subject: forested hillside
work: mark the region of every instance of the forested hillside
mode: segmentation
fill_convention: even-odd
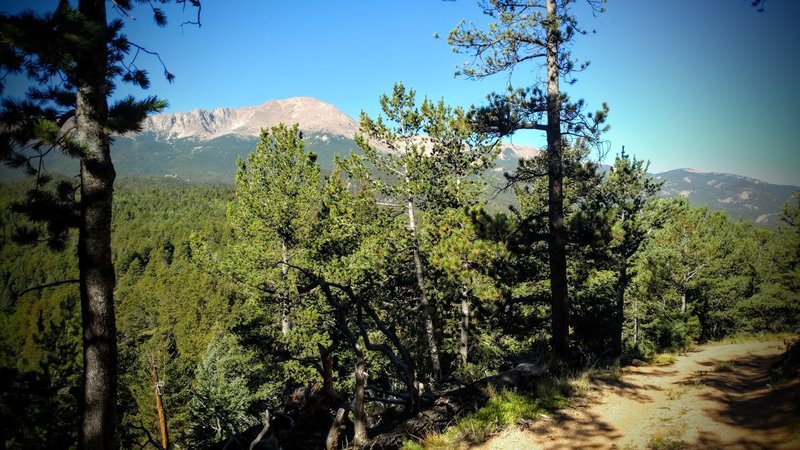
[[[740,175],[701,171],[689,169],[679,169],[653,175],[659,180],[665,180],[660,194],[665,197],[685,196],[694,206],[706,206],[711,209],[725,211],[733,218],[746,220],[764,226],[774,227],[779,221],[782,207],[800,188],[796,186],[770,184]]]
[[[543,178],[520,184],[514,189],[520,208],[489,214],[470,192],[478,179],[427,178],[437,167],[422,166],[414,173],[420,266],[416,266],[404,203],[394,200],[404,189],[360,170],[361,160],[349,160],[324,179],[313,157],[286,127],[262,136],[257,152],[240,166],[236,186],[192,184],[168,178],[121,179],[115,196],[113,232],[121,374],[121,438],[124,448],[140,445],[157,435],[151,361],[156,364],[171,442],[182,446],[201,447],[228,440],[257,423],[262,410],[291,414],[285,403],[296,388],[330,385],[337,399],[350,399],[354,390],[353,366],[369,372],[365,401],[371,427],[389,420],[380,405],[414,411],[431,402],[428,395],[451,386],[455,379],[465,383],[538,357],[534,349],[546,347],[549,315],[543,211]],[[569,153],[567,207],[572,343],[577,358],[586,362],[613,360],[622,254],[630,281],[624,288],[623,355],[630,360],[739,332],[791,330],[798,325],[798,206],[789,203],[775,232],[676,200],[661,200],[642,192],[643,165],[620,156],[609,176],[604,177],[575,150]],[[25,184],[13,183],[3,187],[2,370],[14,389],[3,393],[3,415],[10,447],[59,447],[75,440],[75,397],[81,367],[76,284],[38,287],[76,278],[73,236],[63,252],[15,244],[10,241],[20,217],[8,205],[24,196]],[[434,332],[427,337],[420,303],[421,287],[426,295]],[[441,375],[433,369],[428,337],[436,341]],[[638,247],[626,238],[635,229],[643,230]],[[22,411],[12,406],[23,399],[31,405]],[[277,187],[298,185],[295,195]],[[421,267],[425,277],[420,286],[415,267]]]
[[[113,256],[117,273],[116,298],[120,341],[121,391],[125,447],[143,438],[141,426],[152,422],[153,396],[149,359],[154,358],[163,384],[164,401],[170,412],[170,423],[175,431],[184,430],[188,420],[193,374],[212,340],[232,328],[241,299],[232,288],[200,267],[192,260],[190,242],[193,233],[200,233],[220,243],[225,239],[225,206],[232,196],[230,186],[194,185],[163,179],[121,180],[115,199],[113,224],[115,252]],[[71,236],[64,252],[53,252],[42,243],[33,248],[10,243],[20,216],[9,211],[10,203],[23,197],[27,186],[21,183],[3,185],[2,306],[2,341],[3,369],[13,390],[3,392],[3,419],[8,425],[4,440],[13,448],[70,448],[76,440],[76,400],[73,396],[78,388],[81,363],[80,340],[80,316],[76,283],[26,291],[28,289],[76,278],[75,237]],[[16,407],[21,400],[29,405],[22,414]]]

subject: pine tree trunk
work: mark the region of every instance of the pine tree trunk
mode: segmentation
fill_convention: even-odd
[[[331,356],[331,351],[334,347],[333,344],[327,348],[320,343],[317,344],[322,366],[323,391],[328,397],[332,399],[337,397],[333,384],[333,359]]]
[[[680,284],[679,288],[681,300],[681,304],[680,309],[681,314],[685,314],[687,306],[687,301],[686,294],[688,283],[693,276],[689,270],[683,277]]]
[[[110,236],[111,208],[115,173],[109,157],[94,159],[94,155],[81,160],[81,218],[78,249],[83,336],[83,357],[84,361],[81,446],[86,449],[109,448],[113,442],[117,383],[117,357],[115,315],[113,299],[115,276],[111,259]],[[82,102],[78,100],[79,110]]]
[[[111,226],[113,187],[115,172],[111,159],[109,138],[105,126],[108,114],[106,83],[108,59],[105,39],[89,39],[92,44],[76,57],[76,136],[87,152],[81,159],[80,217],[78,251],[83,340],[83,394],[81,402],[81,426],[79,434],[79,446],[83,449],[109,449],[115,446],[114,435],[116,423],[117,361],[116,329],[113,296],[115,277],[111,254]],[[79,11],[87,20],[96,24],[101,30],[106,28],[106,4],[104,0],[80,0]]]
[[[412,236],[412,249],[417,282],[420,292],[420,304],[422,308],[422,313],[433,372],[436,380],[441,379],[441,369],[437,344],[435,334],[431,308],[427,298],[424,283],[424,274],[417,239],[413,200],[410,197],[407,204],[407,211],[409,219],[409,226]]]
[[[461,314],[462,316],[460,324],[460,346],[459,350],[462,362],[462,367],[466,367],[468,360],[469,323],[470,309],[470,303],[468,294],[468,290],[466,287],[462,287],[461,294]]]
[[[355,375],[355,386],[354,399],[352,405],[354,428],[353,444],[357,447],[363,446],[368,441],[367,430],[367,418],[364,407],[365,398],[365,390],[367,379],[363,350],[360,344],[356,342],[355,347],[356,358]]]
[[[633,303],[633,312],[634,316],[633,319],[633,334],[632,338],[634,347],[638,346],[638,304],[634,296]]]
[[[565,360],[568,355],[568,299],[566,253],[566,238],[563,208],[563,155],[560,113],[559,69],[558,65],[560,29],[557,13],[556,0],[546,0],[547,24],[547,47],[546,51],[548,83],[547,90],[547,131],[548,198],[549,220],[549,240],[548,244],[552,303],[552,320],[553,348],[556,356]]]
[[[686,297],[686,291],[684,287],[681,292],[681,309],[680,307],[681,314],[685,314],[686,310],[686,302],[687,304]]]
[[[409,415],[413,415],[420,411],[421,403],[422,387],[416,378],[416,374],[413,370],[409,370],[406,374],[406,379],[407,389],[409,396],[406,413]]]
[[[156,409],[158,418],[160,441],[161,439],[161,447],[166,450],[169,446],[168,433],[166,415],[163,404],[163,401],[158,374],[154,359],[153,360],[151,355],[150,365],[151,363],[151,372],[156,404]]]
[[[613,357],[616,363],[619,363],[619,359],[622,355],[622,340],[624,321],[624,293],[628,283],[627,276],[627,262],[625,256],[621,254],[619,271],[616,289],[616,302],[615,327],[613,339]]]
[[[281,301],[281,329],[283,337],[289,334],[291,328],[290,323],[290,292],[288,282],[288,247],[286,241],[282,239],[282,257],[281,274],[284,285]]]

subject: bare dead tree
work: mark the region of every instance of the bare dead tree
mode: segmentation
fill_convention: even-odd
[[[149,359],[149,363],[151,370],[151,374],[154,391],[159,428],[159,432],[161,448],[166,450],[169,446],[166,414],[163,403],[161,388],[164,384],[159,380],[157,368],[155,362],[154,355],[150,352]]]

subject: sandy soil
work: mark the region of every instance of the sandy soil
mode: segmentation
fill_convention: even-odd
[[[769,366],[781,353],[783,346],[781,342],[711,345],[681,356],[673,365],[630,368],[618,381],[596,382],[588,395],[557,414],[526,425],[511,427],[472,449],[546,449],[551,450],[584,449],[646,449],[655,435],[675,445],[661,448],[713,449],[800,449],[800,418],[797,414],[800,403],[800,384],[797,380],[772,385],[768,373]]]

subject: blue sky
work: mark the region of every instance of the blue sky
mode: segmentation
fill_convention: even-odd
[[[572,49],[575,57],[592,61],[589,69],[578,75],[578,83],[565,89],[574,98],[584,98],[594,108],[604,101],[610,105],[609,159],[624,145],[628,153],[651,162],[651,172],[685,167],[741,174],[777,183],[800,185],[800,48],[800,1],[770,0],[764,13],[755,12],[748,0],[610,0],[606,12],[594,18],[580,0],[575,6],[584,26],[598,33],[580,37]],[[453,54],[444,39],[433,39],[434,32],[444,37],[460,20],[485,21],[475,1],[406,0],[402,1],[205,1],[203,5],[201,28],[178,25],[192,16],[170,8],[167,28],[157,29],[144,8],[136,11],[126,30],[134,42],[160,52],[169,69],[178,77],[173,85],[163,80],[158,62],[141,56],[140,63],[151,71],[151,92],[169,100],[171,111],[259,104],[271,99],[308,95],[333,104],[355,118],[362,109],[371,114],[378,113],[378,97],[399,81],[423,94],[456,105],[480,104],[490,90],[503,90],[508,78],[502,75],[480,81],[453,77],[457,65],[467,57]],[[28,7],[43,11],[53,8],[57,0],[0,1],[0,10],[12,12]],[[521,85],[542,75],[536,65],[518,68],[511,81]],[[515,137],[515,142],[540,146],[544,140],[540,135],[529,134]]]

